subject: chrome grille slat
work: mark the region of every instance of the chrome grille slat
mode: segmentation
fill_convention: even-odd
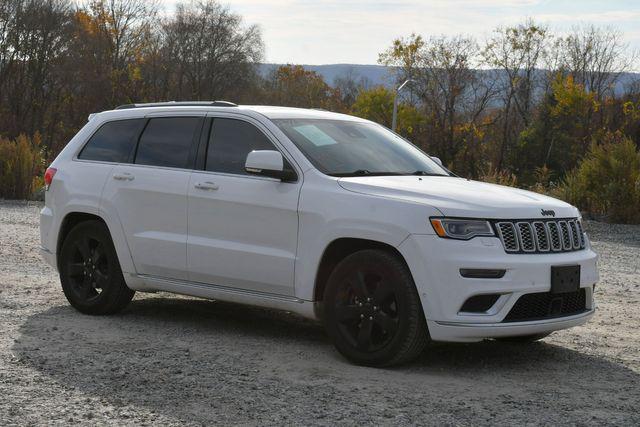
[[[519,245],[516,233],[514,224],[510,222],[498,222],[497,225],[498,233],[501,241],[506,252],[515,252],[519,251]]]
[[[547,222],[546,224],[548,228],[550,236],[551,242],[551,246],[553,251],[562,251],[562,242],[560,236],[560,232],[558,224],[555,222]]]
[[[548,231],[544,223],[545,222],[536,221],[532,223],[535,233],[536,246],[538,250],[542,252],[546,252],[550,250],[549,237]]]
[[[533,235],[533,231],[530,224],[527,222],[517,222],[516,225],[518,237],[521,249],[526,252],[534,252],[536,249],[534,240]]]
[[[567,251],[568,250],[572,249],[571,240],[570,230],[567,222],[565,221],[559,221],[558,224],[559,224],[559,228],[561,232],[561,238],[563,250]]]
[[[581,222],[577,219],[570,219],[548,220],[503,220],[495,223],[496,230],[506,252],[511,253],[534,253],[565,252],[579,250],[585,248],[585,239]]]
[[[578,230],[578,231],[580,238],[580,249],[585,248],[585,239],[584,232],[582,228],[582,225],[580,220],[577,220],[576,223]]]
[[[572,233],[572,239],[573,249],[578,249],[581,247],[579,229],[578,231],[577,223],[578,222],[573,220],[569,222]]]

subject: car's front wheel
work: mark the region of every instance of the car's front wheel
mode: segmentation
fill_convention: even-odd
[[[60,275],[63,291],[70,304],[79,311],[88,314],[111,314],[119,311],[127,305],[133,297],[135,292],[127,287],[122,274],[116,252],[108,230],[105,224],[99,221],[87,221],[79,224],[72,229],[66,237],[63,243],[60,254]]]
[[[397,255],[387,251],[374,249],[359,251],[348,256],[339,263],[329,277],[324,297],[325,326],[338,351],[348,359],[357,364],[377,367],[394,365],[408,361],[417,356],[424,348],[428,340],[428,333],[421,303],[411,275],[406,265]]]

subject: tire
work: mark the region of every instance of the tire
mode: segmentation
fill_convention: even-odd
[[[98,315],[112,314],[122,310],[131,300],[136,292],[127,287],[124,279],[110,234],[105,224],[100,221],[86,221],[75,226],[66,237],[63,243],[60,254],[60,277],[63,290],[68,301],[74,308],[85,314]]]
[[[549,331],[548,333],[544,333],[528,335],[520,336],[506,337],[496,338],[497,341],[518,344],[527,344],[536,342],[552,334]]]
[[[355,364],[376,367],[397,365],[411,360],[422,352],[429,338],[423,311],[411,274],[404,262],[395,254],[381,250],[361,250],[346,257],[339,263],[329,277],[324,296],[324,311],[325,327],[336,348],[342,355]]]

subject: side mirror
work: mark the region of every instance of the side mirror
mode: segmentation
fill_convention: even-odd
[[[296,178],[295,172],[289,167],[285,167],[285,162],[281,153],[274,150],[256,150],[249,153],[246,158],[245,167],[246,172],[251,174],[269,177],[279,179],[283,181],[294,181]]]
[[[434,156],[430,156],[430,158],[440,166],[443,167],[443,164],[440,158]]]

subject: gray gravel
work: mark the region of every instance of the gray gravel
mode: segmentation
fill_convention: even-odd
[[[521,424],[640,425],[640,227],[587,223],[595,249],[600,253],[601,281],[596,291],[600,310],[589,325],[554,334],[541,343],[523,346],[491,342],[469,345],[435,345],[413,364],[386,371],[352,366],[343,360],[334,350],[320,326],[285,313],[164,294],[138,294],[125,311],[112,317],[91,317],[74,312],[64,299],[56,273],[38,257],[38,204],[0,201],[0,425],[77,423],[86,425],[161,424],[250,424],[335,424],[434,425]]]

